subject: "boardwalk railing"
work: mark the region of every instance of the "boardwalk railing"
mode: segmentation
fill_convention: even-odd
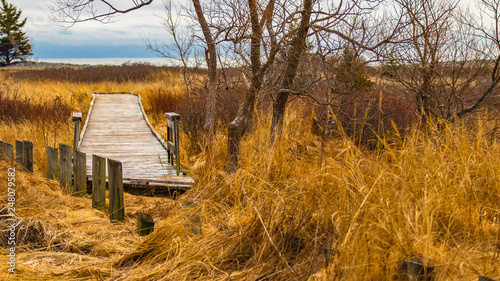
[[[181,174],[180,173],[180,169],[179,148],[179,136],[178,123],[180,119],[180,115],[176,113],[171,112],[169,113],[165,113],[167,120],[167,144],[168,160],[170,165],[175,165],[177,175]]]

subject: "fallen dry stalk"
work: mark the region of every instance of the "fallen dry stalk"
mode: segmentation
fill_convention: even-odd
[[[283,256],[273,241],[272,237],[271,237],[263,220],[260,213],[255,205],[249,197],[247,193],[246,189],[242,184],[241,187],[242,193],[245,198],[250,204],[257,215],[261,224],[262,224],[263,228],[268,239],[271,244],[278,254],[281,259],[289,269],[291,272],[295,272],[293,270]]]

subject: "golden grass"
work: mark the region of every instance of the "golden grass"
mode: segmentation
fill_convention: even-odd
[[[122,224],[110,224],[105,213],[90,209],[90,198],[79,198],[63,195],[57,183],[43,180],[44,165],[42,161],[35,162],[36,171],[34,175],[18,172],[17,208],[19,216],[35,225],[37,220],[43,224],[47,232],[37,244],[21,246],[18,251],[18,280],[64,279],[183,280],[400,280],[399,269],[404,258],[418,260],[435,267],[435,280],[476,280],[479,273],[496,279],[500,277],[500,146],[491,140],[487,124],[479,123],[471,130],[457,123],[439,130],[414,130],[407,138],[386,144],[379,151],[368,151],[355,145],[345,136],[325,142],[311,134],[306,115],[299,106],[289,109],[282,139],[274,147],[268,144],[270,117],[258,115],[254,128],[243,140],[240,167],[236,173],[228,174],[223,171],[227,138],[222,132],[217,134],[212,150],[190,157],[184,155],[182,161],[192,168],[197,182],[194,188],[176,200],[125,195],[126,221]],[[45,81],[46,85],[21,85],[41,96],[54,97],[54,91],[67,96],[72,91],[79,93],[94,91],[134,91],[146,96],[152,84],[49,85],[51,81]],[[0,137],[9,141],[22,138],[35,140],[35,157],[44,158],[43,140],[34,120],[19,124],[1,123]],[[145,239],[134,233],[136,214],[140,211],[152,214],[157,224],[156,230]],[[202,217],[202,235],[193,236],[186,228],[190,216],[197,211]],[[72,130],[70,120],[60,128],[58,139],[71,144]],[[6,275],[6,250],[0,252],[0,278],[13,277]],[[151,121],[163,136],[165,129],[160,116],[152,116]],[[71,102],[74,107],[84,112],[90,97],[86,96],[80,102]],[[5,183],[8,164],[0,164],[0,183]],[[2,205],[6,204],[6,184],[1,184],[0,200]],[[325,249],[331,249],[331,263],[327,267],[324,256]],[[158,81],[155,86],[174,91]],[[184,207],[186,202],[196,202],[195,207]]]
[[[230,175],[220,171],[221,163],[209,163],[199,170],[198,186],[179,200],[195,200],[200,204],[203,215],[203,236],[194,238],[187,237],[183,227],[186,209],[178,208],[178,215],[166,219],[160,228],[147,239],[134,253],[123,258],[122,264],[134,260],[139,263],[138,270],[144,265],[151,269],[146,275],[132,270],[131,276],[154,280],[162,278],[166,280],[222,280],[229,277],[244,280],[266,279],[303,280],[314,275],[311,280],[391,280],[397,277],[403,259],[420,260],[435,267],[435,280],[476,280],[478,274],[499,276],[500,232],[498,225],[500,219],[498,177],[500,151],[497,144],[490,144],[481,129],[472,133],[458,126],[431,135],[417,131],[400,146],[387,146],[383,151],[373,152],[363,151],[344,138],[326,143],[325,160],[321,165],[320,140],[310,135],[302,120],[292,113],[288,117],[287,131],[280,144],[271,148],[267,146],[268,120],[264,120],[244,141],[241,167],[236,174]],[[224,138],[220,135],[215,148],[216,162],[224,159]],[[333,263],[325,269],[323,254],[326,247],[334,251]]]

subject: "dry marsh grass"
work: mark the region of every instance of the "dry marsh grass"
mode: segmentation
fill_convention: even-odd
[[[398,139],[392,133],[390,143],[382,136],[377,150],[367,150],[338,131],[337,137],[325,141],[311,133],[310,115],[304,107],[294,103],[287,113],[283,137],[275,146],[269,146],[269,115],[258,115],[252,131],[243,138],[240,167],[234,175],[223,172],[227,140],[224,131],[217,132],[212,150],[190,155],[186,133],[182,135],[182,162],[191,168],[198,183],[178,200],[125,195],[126,221],[122,224],[111,224],[104,213],[91,209],[90,197],[80,198],[63,195],[57,182],[44,180],[44,139],[39,120],[29,118],[20,122],[0,121],[1,140],[27,139],[35,142],[35,174],[17,173],[16,209],[30,233],[39,233],[22,241],[17,251],[18,276],[7,275],[6,250],[0,250],[0,277],[15,280],[89,279],[100,280],[405,280],[399,273],[403,259],[419,260],[434,267],[434,280],[476,280],[479,273],[496,279],[500,277],[500,146],[490,135],[492,123],[478,121],[473,125],[454,124],[427,131],[415,129]],[[151,113],[150,119],[160,134],[165,135],[164,119],[153,108],[157,92],[180,93],[181,80],[177,89],[162,82],[165,76],[181,77],[166,73],[150,83],[101,81],[94,83],[28,80],[11,80],[21,88],[19,96],[37,96],[40,104],[59,97],[74,109],[86,113],[92,91],[132,91],[142,94],[145,108]],[[46,120],[50,129],[47,139],[71,144],[72,125],[69,119],[57,124],[57,138],[53,132],[56,120]],[[155,231],[145,238],[134,233],[137,212],[151,213],[157,224]],[[185,226],[194,212],[202,217],[202,234],[193,236]],[[0,204],[6,205],[6,184],[0,184]],[[330,265],[325,262],[325,249],[329,249]],[[10,164],[0,163],[0,170],[5,171]],[[0,181],[5,183],[7,175],[3,171]],[[191,208],[184,207],[187,202],[196,202]]]

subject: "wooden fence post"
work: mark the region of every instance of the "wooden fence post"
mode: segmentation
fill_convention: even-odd
[[[87,186],[86,163],[86,154],[78,151],[76,151],[75,154],[73,170],[74,177],[75,195],[81,196],[85,196],[87,193]]]
[[[46,147],[47,164],[47,168],[46,175],[47,179],[55,180],[58,179],[58,150],[49,146]]]
[[[184,207],[188,209],[188,213],[186,216],[185,228],[189,235],[195,236],[197,235],[201,235],[202,233],[202,226],[201,211],[200,207],[195,203],[190,201],[186,201],[188,202],[185,202]]]
[[[144,236],[149,234],[154,231],[154,226],[155,224],[153,219],[151,215],[143,213],[138,213],[137,230],[138,234]]]
[[[25,159],[24,158],[23,163],[26,165],[23,165],[26,170],[30,172],[33,172],[33,143],[28,141],[23,141],[23,155]]]
[[[6,156],[9,161],[13,159],[14,157],[14,147],[13,145],[9,143],[5,143],[5,152]]]
[[[169,163],[173,165],[175,158],[175,163],[176,171],[177,175],[180,175],[180,169],[179,146],[179,133],[178,124],[180,119],[180,115],[176,113],[171,112],[169,113],[165,113],[167,120],[167,150]]]
[[[12,160],[13,158],[14,160],[14,147],[13,145],[9,143],[5,143],[5,154],[7,158],[8,161]]]
[[[327,268],[333,259],[334,257],[334,250],[330,248],[325,248],[324,250],[325,264]]]
[[[109,196],[109,208],[110,221],[124,221],[124,207],[123,188],[122,167],[122,163],[114,160],[109,159],[107,160],[108,168]]]
[[[478,281],[496,281],[496,280],[485,276],[479,275]]]
[[[7,160],[6,151],[6,143],[2,141],[0,141],[0,160],[6,161]]]
[[[2,141],[0,141],[0,160],[9,161],[13,158],[14,154],[13,145]]]
[[[21,141],[17,141],[16,139],[15,144],[15,146],[16,162],[22,166],[24,167],[25,166],[24,164],[25,158],[23,155],[23,142]]]
[[[105,209],[105,200],[106,178],[106,159],[96,155],[92,155],[92,207],[101,211]]]
[[[71,164],[72,166],[71,155],[71,146],[66,145],[62,144],[59,144],[59,181],[61,186],[65,187],[67,193],[70,194],[73,192],[72,185],[72,169]]]
[[[409,260],[404,260],[401,269],[401,273],[405,276],[411,279],[412,278],[418,278],[418,280],[429,280],[431,279],[434,268],[430,266],[428,266],[420,262]]]

